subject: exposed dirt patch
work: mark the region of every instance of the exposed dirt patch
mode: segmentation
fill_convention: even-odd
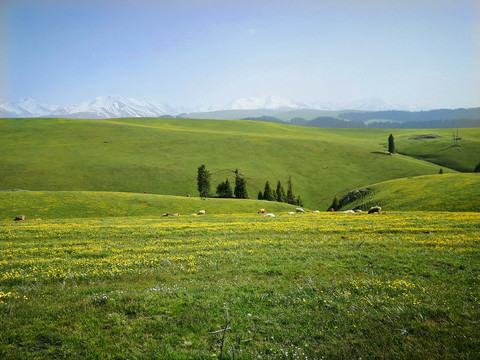
[[[438,135],[430,134],[426,135],[420,135],[409,139],[412,140],[416,140],[431,139],[435,139],[439,137]]]

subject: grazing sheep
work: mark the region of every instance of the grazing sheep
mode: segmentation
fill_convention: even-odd
[[[316,210],[312,211],[312,213],[320,213],[320,211],[319,210]]]
[[[364,212],[360,209],[357,209],[353,211],[356,213],[360,213]]]
[[[289,215],[295,215],[295,212],[288,212]]]
[[[205,213],[205,210],[200,210],[198,213],[198,215],[205,215],[206,211]]]
[[[16,216],[14,220],[15,221],[21,221],[25,220],[25,216],[23,215],[18,215],[20,216]]]
[[[296,212],[299,213],[305,213],[305,210],[301,208],[296,208]]]
[[[354,213],[354,211],[352,210],[347,210],[345,211],[341,211],[341,213],[346,214]]]
[[[268,213],[262,216],[266,217],[275,217],[275,215],[271,213]]]
[[[262,213],[263,214],[267,213],[266,212],[265,209],[259,209],[258,214]]]
[[[164,213],[166,214],[162,214],[162,217],[166,217],[170,215],[169,213]]]
[[[175,214],[172,214],[172,216],[179,216],[181,215],[177,213],[173,213]]]
[[[197,216],[199,214],[195,213],[192,213],[189,215],[193,216]]]
[[[371,207],[368,212],[368,214],[376,213],[380,213],[380,212],[382,208],[379,206],[373,206],[375,207]]]

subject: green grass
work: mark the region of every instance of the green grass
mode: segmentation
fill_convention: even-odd
[[[269,359],[477,359],[480,345],[480,289],[479,284],[480,218],[478,213],[389,212],[387,216],[360,214],[349,216],[337,213],[288,215],[280,213],[271,219],[256,215],[213,215],[173,218],[154,217],[47,220],[35,222],[0,221],[0,358],[5,359],[45,359],[60,358],[83,359],[203,359],[220,358],[222,344],[225,359]],[[229,329],[222,341],[222,333],[211,333],[225,328],[227,321]]]
[[[410,156],[463,172],[472,172],[475,167],[480,161],[480,150],[479,146],[480,138],[480,128],[473,128],[471,129],[460,129],[458,134],[460,138],[457,143],[458,146],[453,147],[453,129],[443,129],[405,130],[392,130],[395,138],[396,150],[401,153]],[[421,135],[435,135],[439,137],[433,139],[416,139]]]
[[[105,191],[159,194],[176,196],[197,195],[196,184],[197,168],[204,163],[212,175],[212,190],[227,177],[233,182],[233,171],[238,168],[241,173],[246,175],[250,198],[255,199],[267,180],[274,185],[279,179],[286,187],[287,177],[292,176],[295,193],[301,195],[306,207],[313,209],[324,209],[329,206],[334,195],[375,183],[400,178],[438,173],[441,166],[446,173],[453,172],[445,164],[463,163],[465,168],[473,168],[478,162],[473,153],[480,152],[480,135],[477,129],[464,129],[466,145],[447,158],[439,158],[438,165],[405,156],[387,156],[385,152],[389,130],[318,129],[248,121],[218,121],[183,119],[150,119],[81,120],[77,119],[0,119],[0,153],[5,156],[0,157],[0,189],[21,189],[41,191]],[[395,130],[394,134],[398,151],[413,154],[421,142],[412,142],[407,138],[424,132],[420,130]]]
[[[344,206],[344,210],[348,209],[359,208],[367,210],[372,206],[381,205],[384,210],[407,211],[473,211],[480,212],[480,174],[457,174],[443,174],[422,176],[392,180],[368,186],[371,191],[368,195]]]
[[[192,214],[204,209],[207,214],[257,213],[259,209],[263,208],[270,212],[285,212],[294,210],[295,206],[283,203],[256,200],[224,199],[208,198],[204,200],[196,197],[179,197],[162,195],[104,192],[91,192],[77,191],[73,192],[61,191],[9,191],[0,193],[0,219],[6,220],[14,218],[19,215],[25,215],[27,220],[38,219],[82,218],[87,217],[98,218],[128,216],[160,216],[167,213],[172,214],[178,213],[182,216]]]

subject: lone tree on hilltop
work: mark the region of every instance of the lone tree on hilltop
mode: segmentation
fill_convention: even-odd
[[[198,189],[200,198],[201,197],[210,197],[210,179],[211,175],[209,171],[207,170],[206,169],[205,165],[201,165],[198,169],[197,182]]]
[[[390,134],[388,140],[388,150],[389,154],[390,154],[394,153],[395,149],[394,140],[394,138],[392,134]]]
[[[246,184],[246,178],[238,173],[238,169],[236,169],[235,174],[235,186],[234,193],[236,198],[243,199],[248,199],[248,194]]]

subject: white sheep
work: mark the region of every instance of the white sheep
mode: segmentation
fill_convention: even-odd
[[[296,208],[296,212],[299,213],[305,213],[305,210],[301,208]]]
[[[271,213],[268,213],[262,216],[266,217],[275,217],[275,215]]]
[[[205,215],[206,211],[205,213],[205,210],[200,210],[198,213],[198,215]]]

